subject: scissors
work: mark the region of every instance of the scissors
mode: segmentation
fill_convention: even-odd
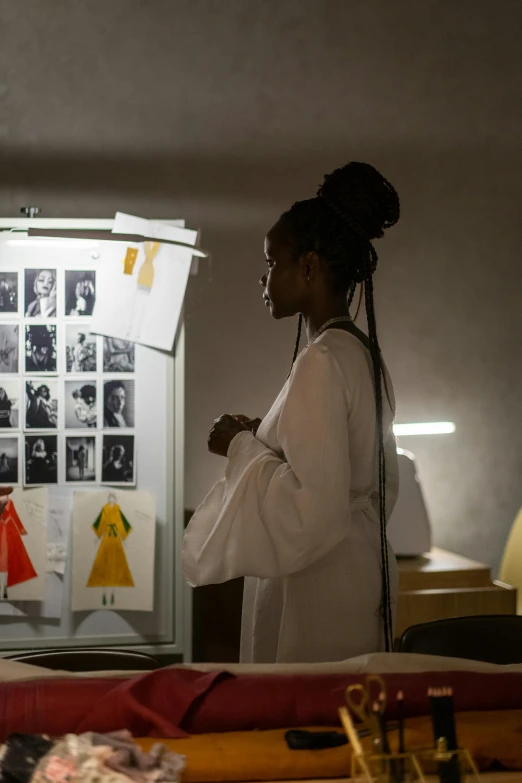
[[[348,686],[345,696],[348,705],[350,709],[359,719],[365,728],[369,728],[373,735],[379,733],[378,722],[373,710],[373,706],[376,701],[379,705],[381,714],[385,711],[387,700],[387,695],[385,682],[381,676],[373,674],[367,676],[364,685],[360,683]]]

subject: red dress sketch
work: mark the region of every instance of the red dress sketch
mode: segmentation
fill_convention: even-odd
[[[0,573],[7,573],[7,587],[11,587],[37,577],[36,573],[21,537],[27,534],[17,513],[13,502],[9,500],[0,518]]]

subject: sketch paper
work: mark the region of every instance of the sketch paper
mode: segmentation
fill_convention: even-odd
[[[46,555],[47,490],[43,489],[25,491],[15,488],[0,518],[0,601],[43,601],[45,596]]]
[[[115,242],[102,242],[98,278],[97,297],[91,324],[91,331],[105,336],[142,344],[165,351],[172,350],[183,304],[193,253],[192,249],[161,243],[162,238],[180,241],[193,246],[197,238],[197,231],[162,225],[156,222],[118,213],[115,219],[113,232],[145,235],[157,238],[161,242],[152,261],[154,275],[141,273],[142,267],[146,264],[145,243],[134,244]],[[139,250],[133,268],[126,261],[128,248]],[[146,286],[152,281],[151,288]]]
[[[62,617],[65,597],[64,575],[67,562],[68,550],[72,513],[72,496],[54,494],[61,491],[50,489],[48,496],[47,541],[47,561],[45,583],[45,596],[43,602],[25,601],[17,601],[16,603],[0,602],[0,616],[58,619]]]
[[[73,611],[111,610],[120,611],[152,611],[154,595],[155,505],[153,496],[149,492],[108,490],[101,492],[75,492],[73,503],[72,607]]]

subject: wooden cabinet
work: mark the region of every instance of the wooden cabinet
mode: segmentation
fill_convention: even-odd
[[[491,571],[489,566],[441,549],[434,548],[431,552],[421,557],[399,559],[399,592],[396,625],[396,637],[400,637],[404,630],[412,625],[439,619],[459,616],[493,614],[516,614],[516,588],[491,579]]]

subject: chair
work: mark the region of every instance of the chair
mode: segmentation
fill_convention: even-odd
[[[500,581],[507,583],[517,588],[517,614],[522,615],[522,508],[518,514],[513,524],[506,543],[501,564],[499,576]]]
[[[514,615],[484,615],[443,619],[416,625],[405,630],[399,642],[399,652],[433,655],[469,659],[498,664],[511,664],[522,663],[522,616]]]
[[[6,659],[54,670],[63,670],[73,672],[104,671],[116,670],[129,671],[151,671],[159,668],[163,665],[159,659],[142,652],[114,649],[64,649],[62,650],[46,650],[29,652],[6,657]]]

